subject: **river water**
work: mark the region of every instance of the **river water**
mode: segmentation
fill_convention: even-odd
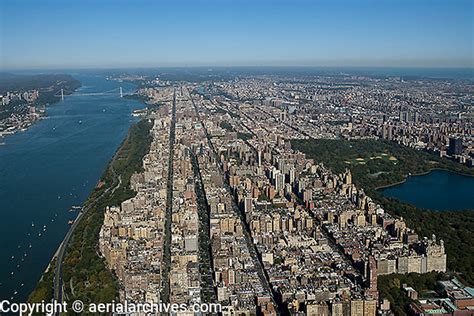
[[[122,86],[125,92],[134,91],[134,86],[128,83],[105,80],[102,76],[74,74],[75,78],[81,81],[82,85],[73,96],[66,96],[64,101],[52,105],[47,108],[47,118],[36,123],[27,130],[8,137],[4,140],[7,144],[0,146],[0,228],[2,235],[0,242],[0,300],[13,298],[13,301],[25,301],[35,286],[69,228],[68,221],[78,214],[69,211],[71,206],[82,204],[96,184],[110,159],[126,135],[130,126],[135,120],[131,115],[132,110],[143,107],[138,101],[119,98],[119,92],[107,95],[78,95],[105,92]]]
[[[412,204],[418,207],[432,210],[445,211],[474,210],[474,177],[455,173],[443,170],[434,170],[425,175],[415,176],[409,176],[404,183],[383,189],[382,190],[384,195],[390,197]]]

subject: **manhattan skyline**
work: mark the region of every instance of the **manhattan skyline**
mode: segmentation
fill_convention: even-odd
[[[474,315],[474,307],[474,54],[474,0],[0,0],[0,228],[4,238],[0,239],[0,314],[78,314],[269,316],[372,316]]]

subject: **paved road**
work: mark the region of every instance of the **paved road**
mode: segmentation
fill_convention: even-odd
[[[63,303],[63,288],[62,271],[62,267],[64,256],[68,246],[71,237],[80,222],[84,216],[92,207],[86,207],[80,212],[74,222],[71,226],[61,244],[56,254],[56,263],[54,281],[54,299],[56,302]],[[96,199],[98,200],[102,199],[111,189],[113,194],[117,188],[121,186],[122,183],[120,174],[119,177],[113,167],[113,163],[116,158],[116,154],[112,160],[110,164],[110,168],[112,172],[114,181],[118,178],[117,184],[112,188],[108,188]]]
[[[195,191],[197,199],[199,222],[199,252],[200,270],[201,300],[206,303],[213,303],[217,302],[217,290],[214,286],[215,279],[214,278],[214,274],[212,252],[210,238],[210,213],[202,180],[202,177],[197,158],[192,150],[188,149],[190,154],[195,180]]]
[[[242,224],[244,228],[244,236],[251,256],[254,262],[259,277],[263,286],[267,291],[271,298],[274,305],[276,309],[277,314],[280,314],[279,307],[275,298],[267,275],[264,270],[263,263],[258,256],[258,251],[255,244],[252,240],[249,227],[245,219],[245,216],[236,204],[234,199],[232,197],[232,206],[234,210],[239,216]],[[220,173],[223,178],[224,183],[224,187],[227,191],[229,195],[233,197],[231,189],[225,179],[222,168],[222,164],[217,162],[220,160],[218,159],[216,150],[215,150],[210,137],[206,128],[203,121],[201,119],[200,121],[202,125],[209,145],[216,159],[216,163],[218,163],[218,169]],[[199,113],[197,107],[191,94],[190,94],[193,105],[197,114]]]
[[[169,303],[170,289],[169,273],[171,264],[171,230],[172,212],[173,194],[173,170],[174,148],[175,137],[176,115],[176,92],[175,90],[173,95],[172,116],[170,129],[169,146],[168,168],[167,189],[166,214],[165,229],[165,237],[163,250],[162,273],[162,281],[161,300],[165,303]]]

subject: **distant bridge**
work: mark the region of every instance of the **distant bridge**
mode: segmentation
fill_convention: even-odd
[[[96,96],[115,95],[119,95],[121,99],[124,95],[130,95],[133,93],[124,93],[122,87],[119,87],[108,91],[100,92],[83,93],[79,92],[80,93],[74,93],[70,95],[67,96],[69,97],[82,96]],[[62,89],[60,90],[53,95],[61,98],[63,101],[65,97],[64,92],[64,90]]]

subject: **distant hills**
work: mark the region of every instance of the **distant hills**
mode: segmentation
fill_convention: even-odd
[[[62,88],[70,92],[71,92],[81,86],[80,82],[69,75],[65,74],[49,74],[27,75],[21,75],[4,72],[0,72],[0,94],[6,93],[7,91],[28,90],[33,90],[33,89],[46,91],[58,88],[58,90]]]

